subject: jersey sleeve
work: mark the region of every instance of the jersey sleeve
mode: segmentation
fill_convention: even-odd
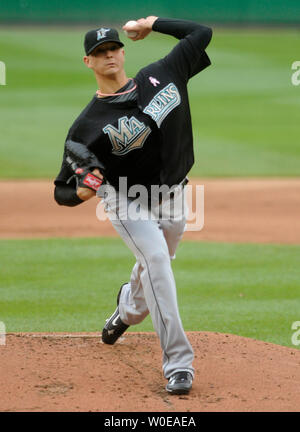
[[[185,81],[187,81],[192,77],[200,72],[211,64],[210,60],[205,51],[212,37],[212,29],[208,27],[189,21],[176,19],[162,18],[158,18],[154,23],[152,29],[154,31],[173,36],[180,40],[176,46],[162,60],[168,68],[170,68]]]
[[[60,170],[56,178],[55,179],[54,184],[56,185],[60,183],[67,183],[67,182],[69,179],[74,173],[68,165],[65,159],[65,152],[64,150],[63,158]]]
[[[64,151],[63,159],[60,171],[54,181],[55,188],[54,191],[54,198],[57,203],[61,205],[72,207],[82,203],[83,201],[78,196],[76,192],[76,181],[74,177],[69,183],[68,181],[74,174],[68,165],[65,160],[65,153]]]
[[[79,198],[76,191],[77,187],[76,179],[74,177],[74,172],[66,161],[66,151],[64,147],[63,157],[60,170],[54,181],[55,188],[54,193],[54,199],[58,204],[72,207],[85,202]],[[74,141],[83,142],[88,132],[93,132],[95,128],[90,125],[84,117],[87,111],[91,110],[95,103],[95,95],[89,103],[75,120],[69,130],[65,142],[69,139],[73,139]]]
[[[71,207],[77,206],[77,205],[82,203],[83,201],[77,196],[76,191],[71,185],[62,184],[58,183],[55,187],[54,192],[54,198],[56,202],[60,205]]]

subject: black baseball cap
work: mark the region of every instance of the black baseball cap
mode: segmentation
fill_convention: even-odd
[[[84,47],[86,54],[87,55],[88,55],[98,46],[106,42],[115,42],[119,44],[121,48],[125,45],[120,41],[118,31],[115,29],[103,27],[101,27],[101,28],[88,31],[85,36],[84,43]]]

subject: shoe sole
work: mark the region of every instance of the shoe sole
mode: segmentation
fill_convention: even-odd
[[[171,394],[178,395],[188,394],[190,392],[191,388],[182,388],[172,389],[168,389],[166,386],[166,391]]]
[[[105,329],[103,329],[102,334],[102,342],[109,345],[114,345],[119,338],[126,332],[127,328],[123,330],[122,331],[122,332],[115,333],[113,336],[108,334],[108,331]]]

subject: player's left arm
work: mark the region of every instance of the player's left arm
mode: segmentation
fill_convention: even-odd
[[[87,146],[82,143],[74,141],[71,139],[67,139],[65,145],[65,159],[69,166],[73,170],[73,175],[70,179],[75,178],[76,182],[76,188],[77,196],[82,200],[86,201],[94,196],[104,180],[105,167],[102,162],[99,161],[95,154],[90,151]]]
[[[81,200],[85,201],[95,196],[96,196],[96,189],[90,189],[92,188],[78,186],[76,191],[77,195]],[[103,176],[98,169],[95,169],[91,171],[91,174],[93,174],[97,180],[96,180],[98,183],[99,185],[98,179],[103,180]]]
[[[55,186],[54,195],[55,201],[60,205],[73,207],[95,196],[104,179],[104,174],[105,168],[92,152],[88,150],[86,146],[80,143],[67,139],[65,145],[62,166],[60,172],[54,182]]]

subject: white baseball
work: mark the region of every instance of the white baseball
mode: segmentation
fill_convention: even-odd
[[[137,36],[138,34],[138,32],[134,31],[124,30],[125,35],[130,38],[131,37],[133,38]],[[132,20],[130,22],[129,20],[126,24],[127,27],[134,27],[137,23],[136,21]]]

